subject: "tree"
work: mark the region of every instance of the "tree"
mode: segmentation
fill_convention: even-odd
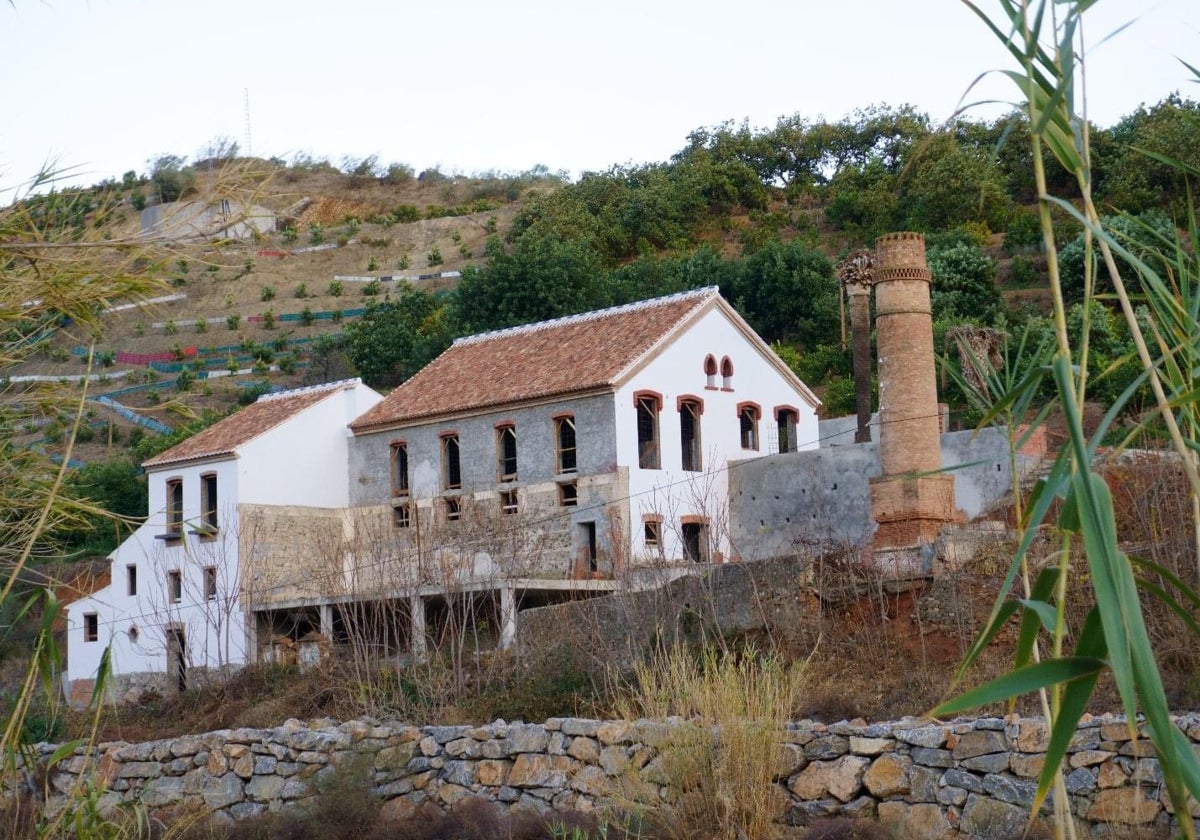
[[[410,377],[439,354],[449,345],[453,332],[450,325],[448,306],[427,293],[413,288],[410,284],[400,283],[393,300],[379,304],[371,304],[361,319],[347,326],[344,333],[346,353],[366,383],[376,387],[398,384]]]
[[[90,515],[82,526],[62,535],[67,545],[99,554],[106,554],[114,549],[131,529],[127,521],[144,517],[148,503],[147,480],[139,467],[129,458],[115,458],[111,460],[91,463],[74,472],[66,481],[65,490],[69,496],[91,502],[110,516],[98,513]]]
[[[790,341],[808,348],[827,342],[838,332],[838,286],[832,265],[822,253],[800,242],[784,243],[773,241],[751,254],[741,265],[741,269],[726,294],[762,336],[769,341]]]
[[[993,230],[1004,229],[1011,203],[1003,174],[987,153],[962,145],[952,134],[942,133],[930,137],[913,152],[899,183],[900,205],[904,213],[904,227],[927,232],[942,230],[969,222],[984,222]]]
[[[193,169],[185,166],[186,158],[173,155],[161,155],[150,162],[151,178],[158,189],[161,203],[165,203],[179,200],[193,188],[195,173]]]
[[[931,297],[934,320],[941,320],[954,318],[988,324],[994,321],[1002,306],[1001,297],[995,284],[996,264],[977,245],[959,243],[950,246],[929,249],[927,260],[932,277]]]
[[[1150,155],[1163,155],[1187,166],[1200,167],[1200,102],[1181,97],[1177,92],[1148,108],[1144,104],[1098,138],[1097,167],[1097,192],[1108,203],[1130,213],[1138,213],[1154,207],[1168,208],[1176,215],[1186,208],[1187,176],[1181,169],[1162,162]]]

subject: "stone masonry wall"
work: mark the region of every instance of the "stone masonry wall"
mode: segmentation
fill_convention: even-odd
[[[225,730],[139,744],[109,743],[79,750],[47,773],[51,809],[59,808],[82,774],[104,787],[101,808],[136,799],[148,808],[192,807],[240,818],[303,803],[337,767],[358,759],[367,763],[370,781],[392,816],[403,817],[429,802],[446,809],[468,797],[482,797],[514,808],[590,810],[639,802],[652,806],[669,796],[663,756],[680,721],[551,719],[541,724],[495,722],[484,726],[414,726],[363,721],[289,721],[277,728]],[[875,816],[899,837],[948,838],[1019,836],[1024,827],[1047,741],[1042,721],[1012,717],[965,720],[945,724],[909,719],[887,724],[792,722],[781,732],[776,775],[783,819],[794,825],[827,815]],[[1131,741],[1122,718],[1084,718],[1067,756],[1067,786],[1073,812],[1096,832],[1116,837],[1133,825],[1167,828],[1173,818],[1161,798],[1161,772],[1148,740]],[[1194,743],[1200,740],[1200,715],[1190,713],[1177,721]],[[42,744],[38,750],[44,761],[54,747]]]

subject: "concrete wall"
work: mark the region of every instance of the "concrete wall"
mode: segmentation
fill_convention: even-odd
[[[564,412],[575,418],[578,476],[614,472],[617,468],[612,395],[598,395],[427,423],[355,437],[349,455],[351,505],[381,504],[391,499],[389,447],[393,440],[407,441],[411,492],[416,497],[442,496],[441,459],[441,434],[456,431],[459,439],[463,492],[499,489],[496,425],[511,422],[516,427],[518,480],[504,485],[505,489],[519,489],[528,484],[552,481],[556,478],[554,427],[553,417]]]
[[[878,442],[825,447],[821,449],[736,462],[729,469],[731,537],[736,550],[747,560],[784,555],[801,547],[867,543],[874,529],[870,508],[869,479],[880,474]],[[1004,430],[992,427],[979,431],[952,432],[941,436],[943,469],[954,475],[957,508],[968,520],[977,517],[1007,497],[1012,485],[1007,437]],[[1037,460],[1021,456],[1019,467],[1030,468]]]
[[[134,800],[151,809],[188,807],[243,818],[303,803],[316,794],[317,783],[353,761],[367,759],[367,783],[385,801],[385,814],[400,820],[427,803],[446,809],[473,796],[511,808],[533,810],[659,807],[680,795],[680,785],[671,777],[669,755],[677,742],[695,743],[682,721],[604,721],[558,717],[539,724],[497,722],[481,726],[415,726],[364,721],[290,721],[274,729],[234,729],[139,744],[111,743],[81,748],[48,772],[49,810],[61,809],[81,774],[89,774],[102,792],[97,806],[103,811]],[[1017,837],[1024,831],[1046,745],[1046,726],[1040,719],[1010,718],[963,719],[943,724],[914,719],[874,724],[796,722],[778,732],[773,786],[779,821],[798,826],[827,815],[875,818],[898,837],[951,838]],[[1071,811],[1092,836],[1125,836],[1136,825],[1166,833],[1175,822],[1165,804],[1160,769],[1144,732],[1135,744],[1122,717],[1103,716],[1082,721],[1063,761]],[[1179,729],[1200,749],[1200,715],[1178,717]],[[55,747],[47,744],[35,750],[44,762]]]

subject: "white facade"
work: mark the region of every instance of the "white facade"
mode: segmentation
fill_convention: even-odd
[[[781,452],[776,413],[781,408],[795,413],[795,425],[784,438],[788,452],[818,447],[816,399],[808,389],[732,309],[722,301],[685,328],[615,391],[618,464],[629,468],[630,555],[637,560],[658,557],[677,559],[687,556],[683,543],[684,525],[700,526],[700,558],[709,562],[742,558],[738,546],[729,544],[728,461]],[[652,396],[659,402],[658,429],[659,468],[651,470],[639,466],[638,396]],[[680,410],[682,401],[698,406],[699,469],[684,470]],[[757,415],[752,446],[743,446],[739,408],[753,408]],[[658,545],[647,543],[647,522],[659,522]],[[706,362],[716,364],[716,375],[706,374]],[[721,376],[723,365],[732,366],[732,377]]]
[[[240,504],[247,503],[340,507],[348,506],[348,420],[371,407],[382,397],[357,381],[328,388],[329,395],[225,453],[148,467],[149,511],[147,520],[110,555],[111,581],[107,587],[66,606],[68,663],[66,676],[73,700],[85,699],[105,649],[109,648],[113,676],[165,674],[170,685],[192,668],[217,668],[245,663],[250,655],[243,605],[239,597]],[[170,493],[182,492],[182,514],[171,515]],[[215,488],[216,506],[209,509],[203,496]],[[261,398],[267,402],[284,400],[298,391]]]

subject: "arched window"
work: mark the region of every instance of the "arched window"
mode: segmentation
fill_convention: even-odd
[[[749,450],[759,450],[759,438],[758,425],[761,414],[761,407],[751,402],[738,403],[737,410],[739,420],[741,448]]]
[[[795,407],[789,406],[776,406],[775,412],[778,436],[778,453],[786,453],[798,451],[797,429],[799,413]]]
[[[718,365],[714,355],[708,354],[704,361],[704,371],[706,378],[706,388],[716,390],[716,379],[718,372]]]
[[[722,390],[732,390],[733,366],[731,359],[727,356],[722,358],[720,371],[722,379]]]
[[[697,397],[686,395],[677,398],[677,406],[680,417],[680,428],[681,450],[682,457],[681,468],[686,471],[698,471],[702,469],[700,422],[700,418],[703,412],[703,402]]]
[[[637,419],[638,451],[639,467],[643,469],[661,469],[659,439],[659,417],[662,407],[662,395],[652,391],[638,391],[634,396]]]

